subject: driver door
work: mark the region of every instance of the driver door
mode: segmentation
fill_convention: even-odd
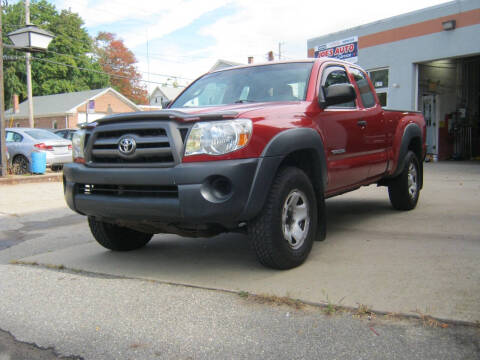
[[[324,135],[325,142],[329,180],[327,187],[327,193],[333,193],[345,190],[361,182],[367,178],[368,172],[368,164],[362,161],[362,156],[366,150],[364,138],[364,128],[362,125],[358,100],[347,103],[330,106],[320,111],[316,119],[317,124]],[[323,89],[334,84],[346,83],[350,83],[346,70],[343,66],[335,65],[327,65],[321,73],[319,93],[319,96],[323,96]]]

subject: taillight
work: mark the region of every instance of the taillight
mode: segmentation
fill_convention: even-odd
[[[40,144],[35,144],[34,147],[40,150],[54,151],[53,150],[53,146],[49,145],[47,145],[44,143],[38,143]]]
[[[68,150],[72,150],[72,145],[68,145]]]

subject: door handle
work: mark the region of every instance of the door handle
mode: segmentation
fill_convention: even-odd
[[[359,120],[358,122],[357,120],[357,125],[361,127],[366,127],[367,125],[367,121],[363,120]]]

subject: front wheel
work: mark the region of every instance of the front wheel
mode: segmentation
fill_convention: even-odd
[[[315,193],[312,185],[308,177],[302,170],[292,167],[288,167],[280,170],[274,180],[265,204],[261,212],[248,226],[251,243],[258,259],[265,266],[278,269],[289,269],[301,265],[310,253],[316,233],[317,225],[317,206]]]
[[[138,249],[146,245],[150,241],[154,234],[145,233],[116,225],[96,220],[94,217],[88,217],[88,221],[91,232],[98,243],[108,249],[115,251],[128,251]]]
[[[420,190],[420,167],[419,162],[415,154],[411,150],[406,155],[404,168],[398,176],[390,181],[388,185],[388,191],[390,200],[393,207],[398,210],[410,210],[416,207],[419,198]]]

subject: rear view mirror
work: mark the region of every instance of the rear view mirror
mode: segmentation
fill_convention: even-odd
[[[340,84],[335,84],[331,85],[326,88],[322,87],[324,94],[324,101],[320,101],[320,105],[324,108],[329,106],[334,105],[350,102],[356,100],[356,93],[353,85],[345,83]]]
[[[170,100],[171,101],[166,100],[168,101],[162,101],[162,108],[165,109],[169,107],[169,105],[173,102]]]

